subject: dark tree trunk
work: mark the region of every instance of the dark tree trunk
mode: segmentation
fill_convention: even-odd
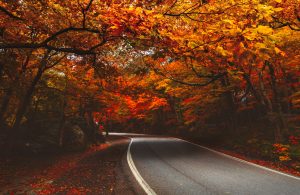
[[[266,103],[265,103],[264,99],[260,93],[255,88],[251,80],[249,75],[248,74],[244,74],[243,77],[247,84],[251,93],[252,93],[258,103],[259,103],[257,109],[260,113],[266,113],[267,107]]]
[[[4,97],[1,106],[2,104],[0,111],[0,128],[4,125],[5,121],[4,123],[4,116],[8,107],[10,100],[13,90],[12,87],[10,87]]]
[[[226,91],[223,95],[224,98],[226,103],[226,116],[227,118],[228,116],[227,125],[232,133],[236,135],[240,132],[237,131],[237,121],[236,110],[236,106],[234,100],[234,95],[232,91],[233,90],[226,90]],[[230,85],[230,83],[227,76],[224,76],[221,80],[221,84],[225,87],[229,87]]]
[[[0,82],[2,82],[2,77],[4,74],[4,67],[3,63],[0,63]]]
[[[287,127],[285,119],[283,115],[282,109],[279,96],[278,91],[276,80],[275,71],[273,65],[269,62],[266,61],[266,66],[268,66],[269,70],[271,87],[273,95],[273,101],[274,115],[275,133],[274,131],[275,141],[281,142],[282,141],[283,131],[287,131]]]
[[[20,73],[14,78],[11,85],[8,89],[4,97],[1,105],[0,114],[0,127],[2,127],[3,126],[5,121],[4,120],[4,116],[7,110],[10,100],[12,93],[13,95],[13,90],[15,83],[19,81],[20,78],[26,71],[27,66],[30,60],[30,57],[32,53],[32,51],[29,51],[31,52],[27,55],[25,60],[23,64],[22,65]],[[1,73],[0,73],[1,75],[3,74]]]
[[[65,117],[64,112],[61,117],[61,119],[59,127],[59,139],[58,141],[59,147],[63,147],[64,143],[63,143],[65,131]]]
[[[66,106],[67,108],[67,103],[66,94],[68,86],[68,79],[66,76],[65,81],[65,87],[62,100],[62,107],[60,119],[59,130],[59,136],[58,143],[59,147],[63,147],[64,143],[65,127],[66,118],[65,111]]]
[[[26,92],[24,98],[21,102],[19,107],[17,111],[15,121],[12,130],[13,134],[18,132],[22,119],[27,109],[30,104],[31,99],[34,92],[35,88],[42,76],[44,71],[47,64],[47,61],[50,51],[47,51],[44,56],[38,68],[38,69],[37,73],[29,87]]]

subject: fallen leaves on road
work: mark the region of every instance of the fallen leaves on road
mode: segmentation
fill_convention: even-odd
[[[0,163],[1,174],[5,167],[9,167],[8,171],[3,171],[6,173],[1,175],[0,188],[0,194],[36,194],[40,195],[61,194],[73,195],[92,194],[109,194],[113,193],[116,180],[115,175],[116,174],[115,169],[118,164],[126,148],[125,145],[121,145],[122,141],[118,141],[99,145],[94,145],[84,152],[80,153],[68,154],[57,156],[56,155],[55,160],[46,158],[33,161],[24,162],[21,164],[14,165],[13,163],[10,164]],[[51,161],[50,166],[47,160]],[[22,174],[17,174],[18,172],[22,172]],[[9,180],[8,182],[4,180]]]

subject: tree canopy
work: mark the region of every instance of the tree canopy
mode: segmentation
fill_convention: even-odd
[[[0,119],[1,133],[11,140],[27,140],[47,137],[49,142],[62,145],[66,137],[68,127],[76,124],[82,127],[88,140],[93,140],[99,133],[99,124],[110,130],[145,131],[163,133],[192,131],[207,134],[212,131],[205,127],[217,126],[216,131],[231,134],[243,133],[240,127],[246,127],[254,134],[262,133],[276,142],[280,142],[290,135],[296,134],[299,130],[300,95],[299,91],[300,61],[300,0],[199,0],[168,0],[164,1],[132,0],[84,0],[70,1],[48,0],[24,0],[10,1],[2,0],[0,4],[0,78],[1,88]],[[257,130],[250,125],[254,121],[260,124]]]

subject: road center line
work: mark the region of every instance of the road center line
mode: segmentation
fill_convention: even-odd
[[[131,138],[131,140],[128,147],[127,152],[127,161],[130,168],[135,178],[139,184],[143,189],[147,195],[156,195],[156,194],[152,188],[149,185],[142,177],[138,171],[133,161],[130,150],[131,148],[132,143],[134,138]]]

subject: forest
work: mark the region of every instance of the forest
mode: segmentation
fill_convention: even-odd
[[[130,132],[183,137],[211,145],[227,147],[234,151],[288,165],[299,171],[300,166],[300,0],[115,0],[74,0],[70,1],[52,0],[0,0],[0,143],[1,153],[44,153],[64,149],[69,151],[80,150],[105,141],[105,132]]]

